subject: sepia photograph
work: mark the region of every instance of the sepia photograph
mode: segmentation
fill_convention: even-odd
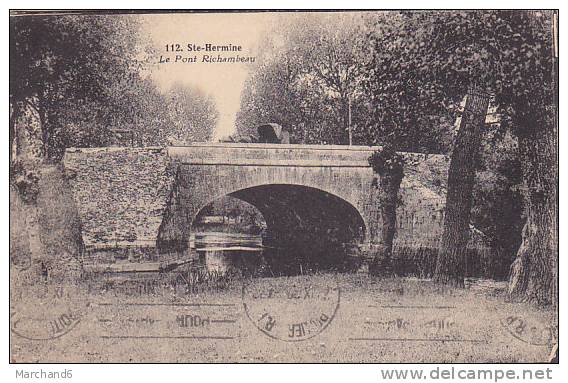
[[[559,85],[558,10],[208,10],[11,10],[9,14],[9,325],[9,364],[38,363],[381,363],[547,363],[558,364],[559,310],[559,144],[558,113]],[[400,379],[398,373],[382,371],[381,380]],[[33,379],[28,370],[17,370],[16,378]]]

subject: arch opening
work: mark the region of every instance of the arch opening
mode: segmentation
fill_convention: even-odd
[[[228,206],[240,206],[233,210],[235,219],[226,226],[232,226],[237,230],[223,228],[224,233],[210,235],[210,243],[199,243],[199,239],[206,238],[193,235],[195,241],[194,245],[200,257],[223,258],[230,264],[236,264],[250,274],[273,275],[292,275],[323,270],[348,271],[358,267],[358,257],[354,256],[365,239],[366,229],[363,218],[355,207],[343,199],[320,189],[298,185],[282,184],[268,184],[238,190],[210,203],[198,212],[192,226],[192,233],[200,233],[204,219],[211,211],[211,206],[223,201],[243,201],[239,203],[221,202]],[[239,225],[239,208],[256,221],[257,231],[246,226]],[[251,273],[250,266],[257,269]],[[219,236],[223,238],[219,243]],[[254,214],[251,209],[257,210]]]

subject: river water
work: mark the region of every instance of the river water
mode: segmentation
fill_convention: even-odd
[[[197,264],[210,272],[222,273],[236,273],[246,276],[275,276],[309,274],[318,271],[349,271],[355,268],[353,258],[346,253],[344,248],[334,248],[326,249],[319,254],[314,254],[313,249],[298,248],[292,244],[285,248],[276,248],[263,245],[262,235],[216,232],[198,232],[191,235],[190,242],[191,249],[196,255]]]

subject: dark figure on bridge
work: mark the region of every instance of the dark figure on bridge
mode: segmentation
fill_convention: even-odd
[[[288,131],[281,126],[275,123],[265,123],[267,124],[260,125],[257,129],[259,136],[259,143],[267,143],[290,144],[290,136]]]
[[[274,123],[267,123],[258,126],[257,128],[258,136],[252,135],[239,135],[222,137],[218,142],[237,143],[265,143],[286,144],[290,144],[290,136],[289,131],[278,124]]]

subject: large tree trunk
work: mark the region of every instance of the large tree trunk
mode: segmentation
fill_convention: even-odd
[[[372,275],[391,275],[393,270],[392,259],[392,251],[394,238],[396,231],[396,210],[398,202],[398,195],[401,182],[404,176],[404,160],[394,149],[391,145],[387,145],[369,157],[369,162],[374,170],[379,176],[378,183],[374,184],[379,190],[378,204],[382,222],[382,228],[380,234],[380,241],[377,247],[373,249],[373,258],[369,266],[369,273]]]
[[[519,137],[519,149],[523,160],[522,167],[524,182],[526,222],[522,234],[522,243],[517,253],[517,257],[511,267],[509,286],[509,293],[512,299],[519,301],[531,301],[542,305],[551,304],[557,304],[558,294],[557,276],[558,278],[557,261],[558,252],[557,211],[558,204],[557,197],[557,152],[555,116],[550,116],[547,126],[542,129],[532,128],[535,133],[528,136]]]
[[[468,94],[450,162],[448,178],[448,186],[445,211],[444,227],[434,275],[435,282],[461,287],[464,287],[465,267],[465,257],[470,230],[470,216],[472,201],[472,193],[475,177],[475,166],[480,147],[482,129],[484,125],[489,100],[489,96],[475,87]]]
[[[379,185],[381,197],[380,200],[380,210],[382,225],[380,236],[380,241],[374,253],[374,258],[370,266],[369,271],[371,275],[391,275],[393,270],[392,259],[392,251],[394,238],[396,231],[396,211],[400,186],[402,179],[401,175],[389,176],[380,177]]]
[[[526,222],[522,234],[522,242],[517,253],[517,257],[511,266],[509,285],[509,294],[514,301],[528,301],[543,305],[558,306],[558,140],[558,117],[557,113],[558,103],[558,69],[556,11],[548,13],[552,19],[552,38],[551,97],[552,105],[545,109],[543,118],[538,119],[538,110],[531,111],[524,103],[516,108],[525,113],[520,115],[516,122],[518,126],[519,149],[522,160]],[[534,23],[536,14],[529,13]],[[543,26],[535,23],[537,29]]]

